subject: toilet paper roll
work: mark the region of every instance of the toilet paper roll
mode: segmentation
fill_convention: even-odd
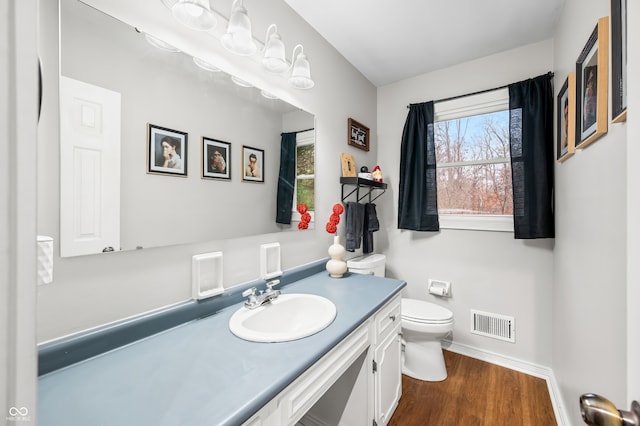
[[[446,292],[445,288],[432,286],[432,287],[429,288],[429,292],[432,294],[439,296],[443,296],[447,293]]]
[[[37,279],[38,285],[47,284],[51,283],[53,280],[53,238],[46,236],[37,236]]]

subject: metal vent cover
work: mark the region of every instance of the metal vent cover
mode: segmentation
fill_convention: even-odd
[[[497,314],[484,312],[471,309],[471,324],[470,329],[471,333],[515,343],[515,318],[513,317]]]

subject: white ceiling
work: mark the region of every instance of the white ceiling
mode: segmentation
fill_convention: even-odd
[[[370,81],[378,87],[417,75],[528,44],[544,40],[552,37],[564,0],[332,0],[284,0],[331,44]]]

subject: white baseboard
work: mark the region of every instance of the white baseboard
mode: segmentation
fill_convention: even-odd
[[[555,416],[558,426],[571,426],[568,419],[555,377],[551,368],[538,365],[506,356],[446,340],[443,340],[443,348],[450,351],[484,361],[507,368],[540,378],[546,381]]]

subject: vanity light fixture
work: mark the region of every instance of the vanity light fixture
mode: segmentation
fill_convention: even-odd
[[[210,8],[209,0],[179,0],[171,7],[172,15],[181,23],[192,30],[206,31],[210,30],[216,26],[216,19]]]
[[[292,62],[291,73],[288,79],[290,85],[297,89],[311,89],[315,83],[311,78],[309,61],[304,53],[302,44],[297,44],[294,48],[292,55]],[[300,47],[300,51],[296,57],[295,53],[299,46]]]
[[[280,99],[279,98],[271,93],[264,90],[261,90],[260,92],[263,97],[267,99],[274,100]]]
[[[181,51],[179,49],[149,34],[145,33],[144,34],[145,38],[148,43],[157,48],[165,51],[170,52],[176,53]]]
[[[221,38],[222,45],[228,50],[235,54],[245,56],[253,55],[257,50],[257,46],[253,39],[251,28],[251,23],[246,10],[243,5],[243,0],[234,0],[232,6],[231,14],[227,28],[227,32]]]
[[[231,79],[236,85],[249,88],[249,87],[253,87],[253,85],[237,77],[232,75],[231,78]]]
[[[199,67],[204,70],[211,72],[221,72],[221,69],[197,57],[193,57],[193,62]]]
[[[266,31],[264,53],[262,61],[263,67],[270,72],[275,73],[282,73],[289,68],[289,64],[286,59],[285,51],[285,47],[278,32],[276,24],[271,24]]]

